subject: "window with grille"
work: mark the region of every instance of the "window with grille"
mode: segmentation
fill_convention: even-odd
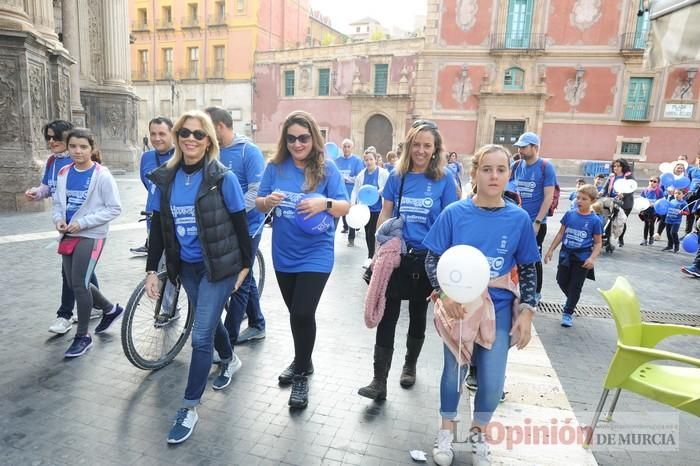
[[[138,69],[140,79],[146,79],[148,74],[149,62],[149,55],[148,50],[139,50],[139,71]]]
[[[173,48],[162,48],[163,65],[163,69],[161,72],[161,78],[170,79],[173,77]]]
[[[284,95],[287,97],[294,96],[295,90],[295,74],[294,70],[284,71]]]
[[[387,95],[388,73],[388,64],[374,64],[374,95]]]
[[[644,78],[634,77],[630,79],[626,103],[624,110],[624,120],[639,121],[645,121],[649,119],[649,105],[652,88],[653,78]]]
[[[329,84],[330,76],[330,70],[326,68],[320,69],[318,71],[319,80],[318,85],[318,96],[329,96],[330,92],[330,82]]]
[[[622,142],[620,151],[621,155],[641,155],[642,143],[632,142]]]

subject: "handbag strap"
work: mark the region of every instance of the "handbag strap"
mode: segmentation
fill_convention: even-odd
[[[398,205],[396,212],[397,213],[396,218],[400,217],[400,209],[403,193],[405,177],[406,176],[402,176],[400,186]]]

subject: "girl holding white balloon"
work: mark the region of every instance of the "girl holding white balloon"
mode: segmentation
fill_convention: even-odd
[[[640,205],[639,217],[644,222],[643,239],[644,240],[639,244],[643,246],[649,245],[653,245],[654,241],[654,228],[656,217],[656,213],[653,204],[655,201],[664,198],[663,191],[659,185],[659,177],[650,177],[648,187],[641,192],[639,200],[644,202],[646,199],[646,203]],[[637,205],[637,201],[635,199],[635,206]]]
[[[492,334],[491,340],[476,344],[470,361],[462,358],[463,353],[458,351],[459,361],[448,345],[444,345],[444,365],[440,387],[440,412],[442,420],[433,455],[435,462],[440,465],[449,465],[453,458],[452,444],[461,386],[471,360],[478,368],[473,420],[469,437],[474,457],[473,464],[489,464],[489,451],[485,436],[485,429],[499,403],[504,384],[508,350],[512,343],[522,350],[529,342],[531,335],[531,322],[538,303],[536,297],[536,263],[541,259],[529,215],[515,204],[504,201],[504,191],[510,175],[510,157],[506,149],[499,145],[486,145],[479,149],[472,159],[471,176],[477,192],[473,197],[450,205],[440,215],[423,242],[429,251],[426,260],[426,269],[436,295],[440,296],[447,322],[462,329],[476,312],[494,317],[496,322],[479,320],[477,329],[480,335],[486,331],[485,325],[489,323]],[[472,254],[459,257],[454,253],[465,247],[455,245],[468,245],[483,253],[481,261]],[[479,262],[487,264],[484,277],[476,273]],[[516,313],[512,307],[519,291],[520,303]],[[519,287],[513,278],[516,268]],[[447,263],[453,263],[453,267],[442,267]],[[474,284],[481,280],[481,288]]]
[[[312,353],[316,336],[315,312],[333,266],[335,229],[332,221],[327,222],[329,215],[336,218],[347,214],[349,206],[345,185],[337,167],[325,159],[323,138],[315,119],[305,111],[291,112],[284,122],[276,153],[265,169],[256,200],[256,207],[263,212],[273,212],[272,255],[274,269],[281,293],[290,313],[290,321],[295,351],[294,361],[278,376],[280,385],[293,384],[289,402],[291,408],[305,408],[308,403],[308,375],[313,374]]]
[[[637,187],[636,180],[634,184],[624,182],[620,185],[620,181],[626,180],[635,181],[629,164],[624,158],[619,158],[613,161],[612,167],[613,171],[610,175],[602,196],[615,198],[622,202],[622,209],[628,218],[633,207],[634,201],[634,191]],[[626,222],[623,231],[618,240],[618,247],[624,247],[624,237],[627,227]]]
[[[402,300],[409,300],[409,325],[406,343],[407,352],[400,380],[401,387],[408,388],[416,383],[416,364],[424,343],[428,300],[432,288],[425,273],[424,261],[427,251],[422,241],[443,209],[457,200],[457,189],[453,177],[446,171],[446,159],[442,154],[442,138],[435,123],[427,120],[416,120],[406,136],[405,152],[390,175],[383,191],[383,205],[378,221],[380,225],[393,217],[400,217],[402,238],[408,252],[401,255],[401,265],[393,271],[387,287],[385,308],[377,329],[374,351],[374,375],[370,384],[357,390],[359,395],[376,400],[385,400],[387,392],[387,378],[391,363],[394,347],[396,325],[399,317]]]
[[[376,242],[375,236],[378,218],[382,208],[381,192],[382,192],[389,176],[389,172],[383,168],[377,165],[377,154],[372,146],[365,151],[363,157],[366,168],[357,175],[351,197],[351,204],[362,203],[368,206],[370,214],[369,220],[364,227],[366,240],[368,251],[368,258],[363,267],[368,267],[374,255]],[[368,204],[373,199],[375,202]],[[362,188],[367,185],[369,188]]]

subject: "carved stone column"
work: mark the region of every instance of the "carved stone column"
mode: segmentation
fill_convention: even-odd
[[[86,81],[94,81],[94,76],[92,68],[91,51],[91,38],[89,25],[90,23],[88,0],[77,0],[77,4],[79,32],[79,47],[80,51],[79,55],[80,73],[81,80]]]
[[[0,0],[0,29],[21,30],[31,28],[31,22],[29,14],[25,9],[23,0]]]
[[[62,18],[63,44],[75,61],[70,67],[70,101],[71,119],[76,125],[85,126],[85,113],[80,101],[80,67],[79,63],[80,57],[78,13],[77,0],[62,0]]]
[[[125,85],[130,81],[129,50],[128,8],[128,4],[126,0],[103,0],[102,4],[104,41],[105,46],[104,55],[104,84],[109,85]]]
[[[58,37],[55,31],[53,0],[25,0],[27,7],[27,13],[30,15],[30,19],[36,31],[40,33],[42,37],[54,42],[58,42]],[[10,0],[11,4],[14,0]],[[17,3],[22,3],[21,0]]]

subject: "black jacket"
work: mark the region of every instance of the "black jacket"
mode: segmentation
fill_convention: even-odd
[[[218,161],[213,161],[203,166],[203,179],[195,201],[195,215],[208,281],[213,282],[238,274],[244,266],[241,249],[232,218],[225,204],[220,188],[224,175],[230,170]],[[174,219],[170,208],[171,190],[177,168],[169,168],[163,165],[149,174],[148,178],[159,188],[161,194],[160,215],[168,276],[173,283],[179,275],[180,267],[180,246],[175,234]]]

